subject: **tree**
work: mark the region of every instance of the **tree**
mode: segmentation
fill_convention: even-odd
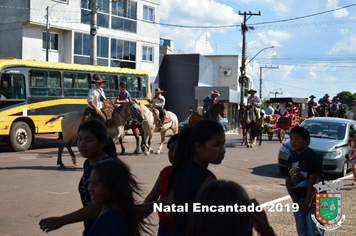
[[[341,103],[343,104],[346,110],[350,110],[350,108],[352,105],[353,101],[356,97],[351,92],[347,91],[343,91],[339,93],[334,97],[333,97],[332,101],[335,101],[336,98],[339,98]]]

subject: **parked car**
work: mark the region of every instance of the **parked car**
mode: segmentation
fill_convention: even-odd
[[[351,146],[335,149],[335,147],[350,142],[352,135],[355,132],[356,122],[352,120],[328,117],[307,118],[300,126],[306,128],[309,132],[311,137],[309,147],[314,150],[317,154],[321,155],[323,159],[323,169],[324,173],[336,174],[339,177],[345,176],[349,167],[344,161],[351,159]],[[290,141],[289,139],[284,142],[280,148],[278,158],[278,163],[280,172],[283,173],[286,167],[288,157],[294,152],[290,146]]]
[[[219,114],[219,122],[223,127],[225,132],[227,132],[228,126],[228,121],[227,119],[222,117]],[[188,116],[188,117],[185,121],[179,122],[179,125],[178,125],[180,133],[185,127],[189,126],[189,120],[190,116]]]

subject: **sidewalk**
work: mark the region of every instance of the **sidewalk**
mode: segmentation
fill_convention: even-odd
[[[341,193],[342,201],[341,199],[342,209],[342,215],[345,215],[345,220],[339,228],[335,230],[329,231],[325,231],[325,236],[347,236],[356,235],[356,210],[355,206],[356,198],[356,186],[351,185],[353,181],[352,177],[339,181],[344,185],[341,189]],[[288,212],[287,213],[285,209],[281,212],[266,212],[268,219],[276,234],[277,235],[290,236],[297,235],[296,230],[295,224],[295,220],[292,212]],[[291,198],[281,201],[282,205],[288,204],[292,204]],[[253,235],[258,235],[255,231]],[[264,210],[268,210],[267,206]]]

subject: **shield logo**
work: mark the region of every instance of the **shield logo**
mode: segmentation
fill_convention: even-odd
[[[337,193],[338,194],[316,194],[316,215],[317,219],[320,223],[327,224],[333,224],[337,222],[338,222],[342,215],[341,214],[341,194]]]

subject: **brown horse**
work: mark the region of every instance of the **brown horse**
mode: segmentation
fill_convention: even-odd
[[[316,110],[318,113],[320,117],[328,117],[329,115],[329,111],[328,106],[327,104],[323,104],[319,106],[316,109]]]
[[[221,103],[219,102],[211,106],[210,110],[213,115],[213,120],[218,121],[219,121],[219,115],[222,117],[224,117],[225,106]],[[206,119],[211,119],[209,116],[209,109],[203,116],[199,115],[198,112],[199,111],[194,111],[191,115],[189,119],[189,125],[192,126],[196,124],[199,120]]]
[[[243,144],[246,144],[246,147],[254,147],[256,144],[256,140],[258,136],[259,139],[259,146],[261,146],[262,140],[262,127],[261,125],[262,119],[258,120],[257,117],[256,110],[254,106],[247,106],[243,105],[241,108],[241,112],[242,116],[240,119],[240,123],[242,127],[243,135]],[[249,139],[249,137],[251,142],[250,144]],[[250,134],[249,132],[250,129]]]

